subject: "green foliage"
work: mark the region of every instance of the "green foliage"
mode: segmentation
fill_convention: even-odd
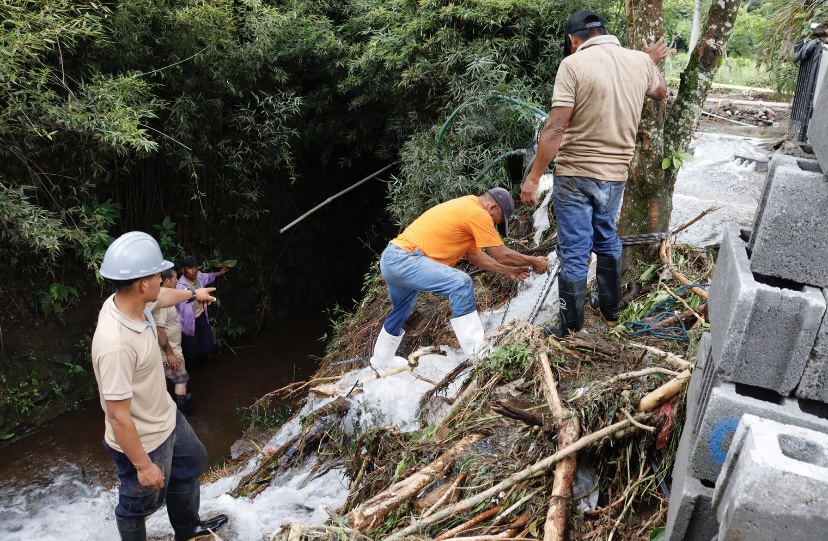
[[[40,304],[40,308],[45,316],[53,315],[57,316],[60,321],[65,324],[65,312],[75,301],[79,300],[78,290],[74,287],[59,283],[52,283],[46,291],[41,295]]]
[[[23,378],[17,385],[6,385],[7,381],[5,376],[0,375],[0,386],[3,390],[0,394],[0,410],[7,410],[17,414],[24,415],[30,412],[35,407],[35,400],[41,396],[41,392],[39,388],[42,382],[38,379],[34,373],[30,373],[27,377]]]
[[[184,249],[175,239],[176,235],[175,222],[172,222],[169,216],[165,216],[161,223],[152,226],[158,233],[158,242],[162,252],[166,258],[175,261],[179,261],[184,255]]]
[[[691,162],[694,160],[693,156],[682,149],[675,149],[671,154],[663,159],[661,165],[662,169],[674,168],[677,170],[681,168],[684,163]]]
[[[269,401],[257,401],[254,405],[248,408],[237,405],[236,408],[237,413],[242,421],[251,428],[254,426],[273,427],[280,426],[289,420],[294,414],[294,409],[291,404],[282,402],[272,406]]]
[[[533,357],[528,344],[519,342],[499,347],[487,357],[481,361],[481,368],[488,371],[500,374],[503,379],[508,381],[516,379],[530,367],[533,361]]]

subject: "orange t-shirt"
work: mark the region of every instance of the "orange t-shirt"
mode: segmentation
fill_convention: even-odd
[[[391,243],[411,253],[417,248],[434,261],[453,267],[466,253],[478,253],[483,248],[503,245],[503,243],[495,228],[494,220],[483,208],[477,196],[470,195],[448,201],[431,208],[415,220],[397,237]]]

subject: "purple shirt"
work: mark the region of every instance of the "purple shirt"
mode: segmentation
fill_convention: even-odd
[[[175,306],[182,328],[182,333],[191,336],[195,336],[195,325],[194,308],[192,303],[182,302]],[[220,276],[220,272],[215,272],[207,273],[197,272],[197,281],[203,288],[214,282],[217,277]],[[189,290],[191,289],[187,281],[186,277],[182,274],[176,285],[176,289]],[[204,310],[204,315],[209,320],[207,309],[205,305]]]

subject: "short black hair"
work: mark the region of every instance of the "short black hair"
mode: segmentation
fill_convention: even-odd
[[[165,270],[161,272],[161,277],[162,281],[165,280],[172,278],[174,276],[175,270],[172,268]]]
[[[124,280],[105,279],[107,283],[111,285],[116,291],[129,287],[135,283],[140,280],[146,277],[137,278]]]
[[[601,26],[589,28],[577,31],[571,34],[575,36],[580,39],[585,41],[592,37],[600,35],[607,35],[608,33],[605,27]]]

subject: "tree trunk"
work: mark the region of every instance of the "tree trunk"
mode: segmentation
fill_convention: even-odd
[[[664,113],[666,102],[657,105],[650,99],[646,100],[638,133],[635,154],[631,163],[619,227],[619,234],[624,235],[668,231],[672,207],[672,198],[677,172],[676,168],[661,169],[661,160],[677,150],[685,150],[698,123],[707,94],[719,65],[741,4],[741,0],[719,0],[712,3],[704,27],[705,31],[681,75],[680,86],[675,100],[665,118]],[[640,47],[642,36],[650,43],[662,35],[662,0],[626,0],[626,13],[630,43],[635,47]],[[658,255],[653,251],[645,256],[638,250],[626,249],[624,257],[625,264],[641,258],[654,259]]]

